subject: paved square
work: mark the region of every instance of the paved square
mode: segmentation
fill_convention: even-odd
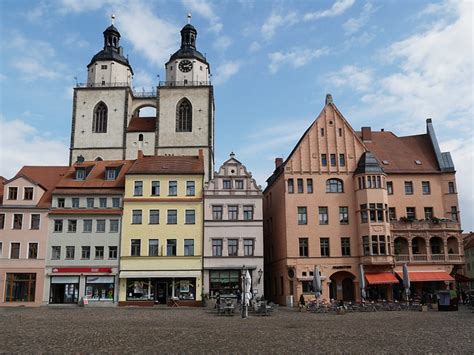
[[[114,308],[43,307],[34,309],[22,308],[0,308],[0,352],[53,352],[62,353],[67,352],[84,353],[88,352],[143,353],[155,352],[176,353],[314,353],[318,352],[341,353],[419,353],[423,352],[473,354],[474,350],[474,313],[465,309],[455,312],[420,312],[410,311],[363,313],[351,313],[343,315],[302,313],[292,310],[281,308],[268,317],[251,316],[247,318],[217,316],[211,309],[199,308],[154,308],[150,309],[134,308]]]

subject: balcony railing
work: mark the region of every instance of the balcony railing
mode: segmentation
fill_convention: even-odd
[[[212,82],[208,81],[160,81],[159,84],[160,87],[172,87],[191,86],[210,86]]]
[[[109,83],[76,83],[76,87],[79,88],[86,87],[90,88],[107,87],[129,87],[130,85],[130,83],[124,82],[111,82]]]
[[[463,254],[430,254],[432,255],[424,254],[416,254],[412,255],[406,254],[399,254],[394,256],[397,263],[401,263],[410,262],[416,263],[439,262],[463,262]]]
[[[157,96],[157,92],[153,90],[154,91],[138,91],[134,90],[133,92],[133,96],[136,98],[156,98]]]
[[[454,221],[442,221],[436,222],[424,220],[422,221],[415,221],[407,222],[391,221],[390,223],[391,229],[396,230],[459,230],[460,228],[459,223]]]

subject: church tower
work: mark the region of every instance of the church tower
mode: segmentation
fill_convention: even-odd
[[[189,23],[181,29],[181,48],[173,54],[165,65],[166,71],[166,81],[160,83],[159,92],[157,155],[198,155],[199,149],[203,150],[205,161],[205,180],[207,181],[212,178],[214,169],[214,105],[213,88],[210,82],[210,71],[209,64],[203,54],[196,49],[197,30]]]
[[[123,54],[123,50],[120,46],[120,34],[113,23],[103,32],[104,40],[103,49],[95,55],[87,66],[87,84],[77,84],[74,89],[70,155],[70,164],[74,163],[81,154],[86,160],[112,160],[125,158],[126,127],[131,114],[129,106],[133,94],[130,88],[132,82],[133,70],[128,60]]]

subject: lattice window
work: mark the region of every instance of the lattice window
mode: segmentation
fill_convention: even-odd
[[[192,132],[192,106],[189,100],[184,98],[177,104],[176,121],[176,132]]]
[[[96,107],[94,111],[93,127],[92,129],[94,133],[106,133],[107,131],[107,122],[108,110],[106,105],[102,102],[100,102]]]

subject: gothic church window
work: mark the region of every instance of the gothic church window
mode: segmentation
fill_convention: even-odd
[[[108,113],[107,106],[102,102],[100,102],[96,107],[94,111],[93,125],[92,129],[93,133],[106,133],[107,131],[107,119]]]
[[[178,101],[176,116],[176,132],[192,132],[192,106],[189,100],[184,97],[179,103]]]

